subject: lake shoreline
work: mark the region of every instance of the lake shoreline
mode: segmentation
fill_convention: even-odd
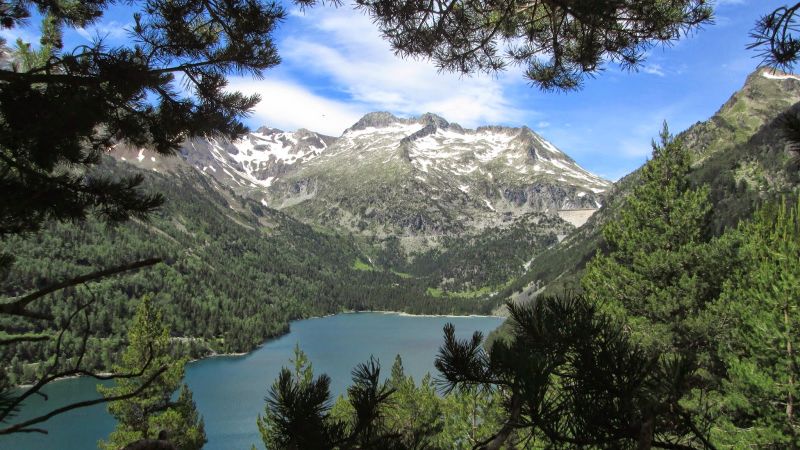
[[[265,399],[283,367],[290,366],[295,346],[299,344],[311,362],[317,375],[326,374],[330,379],[330,392],[333,399],[345,393],[352,384],[352,369],[372,357],[386,366],[381,375],[388,377],[390,364],[401,354],[405,373],[417,380],[436,371],[434,362],[442,340],[442,327],[449,322],[455,324],[457,339],[468,339],[477,331],[487,334],[499,326],[503,319],[482,317],[427,318],[389,313],[362,313],[358,314],[343,314],[331,315],[323,320],[292,320],[290,333],[282,338],[265,340],[264,345],[246,355],[206,354],[208,360],[187,365],[183,382],[190,388],[198,412],[203,418],[208,441],[204,447],[208,450],[228,450],[232,448],[251,448],[252,444],[264,450],[256,421],[257,416],[265,411]],[[116,422],[104,405],[96,405],[58,416],[46,424],[48,436],[18,435],[0,437],[0,448],[35,450],[83,450],[96,447],[98,439],[105,439],[115,430]],[[100,397],[94,379],[84,377],[51,384],[46,401],[34,395],[24,408],[20,420],[45,414],[63,405]]]
[[[377,314],[396,315],[402,317],[434,317],[457,318],[505,318],[504,316],[494,315],[462,314],[464,315],[452,314],[414,314],[400,311],[380,310],[349,310],[340,312],[295,319],[289,321],[289,326],[285,332],[272,336],[268,337],[262,342],[253,348],[245,352],[213,352],[207,355],[197,358],[191,359],[186,363],[191,363],[213,358],[228,357],[244,357],[249,355],[256,351],[268,343],[287,335],[291,332],[291,326],[292,322],[330,317],[341,314],[366,314],[373,313]],[[72,375],[55,379],[51,383],[83,377],[88,378],[93,378],[87,375]],[[17,389],[28,389],[34,386],[34,384],[23,384],[14,387]],[[98,372],[97,375],[102,376],[112,376],[113,372]]]
[[[193,362],[200,361],[205,359],[221,357],[243,357],[251,354],[270,342],[281,338],[291,332],[291,325],[293,322],[325,318],[343,314],[378,314],[395,315],[401,317],[422,317],[467,318],[497,318],[504,319],[508,317],[500,315],[493,315],[465,314],[461,315],[445,314],[415,314],[398,311],[382,310],[348,310],[334,313],[306,317],[289,321],[289,328],[283,333],[266,338],[263,342],[246,352],[214,353],[198,358],[192,359],[188,362]]]

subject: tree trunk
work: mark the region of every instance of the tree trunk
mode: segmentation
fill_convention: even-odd
[[[794,358],[795,358],[792,343],[792,326],[789,313],[789,306],[788,302],[784,306],[784,321],[786,337],[786,350],[789,363],[789,373],[788,388],[786,408],[786,413],[788,428],[792,436],[795,437],[794,399],[793,395],[795,383],[795,374],[797,369]],[[796,448],[796,439],[793,439],[792,448]]]
[[[654,418],[650,414],[642,424],[640,432],[638,441],[637,450],[650,450],[652,446],[653,437],[654,429]]]
[[[499,432],[489,441],[483,445],[479,447],[479,450],[499,450],[510,436],[516,427],[517,422],[518,423],[521,411],[521,401],[518,393],[513,391],[511,401],[511,408],[509,416],[506,422]]]

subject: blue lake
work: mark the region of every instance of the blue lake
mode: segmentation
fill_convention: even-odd
[[[374,313],[354,313],[292,322],[290,334],[271,341],[248,355],[210,358],[190,363],[187,367],[185,380],[193,392],[199,410],[204,418],[208,442],[204,448],[211,450],[247,450],[254,444],[263,449],[255,422],[258,414],[264,411],[264,396],[283,365],[287,366],[297,343],[313,363],[315,374],[326,373],[331,377],[334,395],[341,394],[350,383],[350,372],[355,365],[366,360],[372,355],[380,360],[384,374],[388,375],[395,356],[400,353],[407,373],[418,379],[428,372],[435,374],[433,362],[442,341],[442,328],[447,322],[454,323],[458,337],[465,338],[477,330],[486,334],[498,327],[503,319],[495,317],[437,317]],[[49,435],[18,435],[0,438],[0,450],[79,450],[94,449],[98,440],[106,437],[114,428],[114,421],[103,405],[74,411],[54,418],[44,424]],[[59,381],[46,390],[50,400],[34,399],[25,404],[23,417],[45,412],[72,401],[96,398],[96,380],[82,378]]]

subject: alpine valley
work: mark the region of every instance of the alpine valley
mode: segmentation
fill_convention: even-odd
[[[368,114],[336,138],[304,130],[292,132],[261,128],[234,142],[213,136],[186,141],[178,155],[166,158],[143,149],[116,145],[97,170],[113,176],[135,172],[145,176],[147,188],[166,196],[166,204],[146,221],[136,220],[111,227],[91,219],[80,225],[54,224],[32,237],[10,239],[17,258],[8,279],[23,280],[3,292],[9,296],[123,261],[158,256],[164,261],[149,271],[98,283],[91,290],[105,305],[88,320],[94,332],[88,342],[89,368],[108,369],[124,343],[125,319],[133,314],[130,298],[152,291],[172,332],[177,352],[197,357],[215,353],[249,351],[268,338],[287,332],[289,320],[350,310],[385,310],[431,314],[490,314],[503,303],[497,294],[525,271],[532,259],[571,232],[600,206],[611,183],[589,173],[529,128],[483,127],[471,131],[431,114],[405,119],[381,112]],[[9,373],[15,383],[33,380],[45,349],[31,345],[16,346]],[[67,289],[42,302],[45,309],[68,303],[75,292]],[[65,336],[66,346],[80,346],[76,336]]]
[[[357,267],[394,271],[426,278],[432,293],[448,291],[473,296],[492,292],[520,273],[535,254],[557,242],[599,208],[611,183],[582,169],[574,160],[528,128],[489,126],[470,131],[431,113],[404,120],[384,111],[368,114],[336,138],[302,129],[292,133],[264,127],[235,141],[215,137],[197,138],[184,143],[180,159],[220,189],[259,203],[264,208],[276,210],[325,232],[354,237],[365,257]],[[146,170],[175,171],[176,161],[162,161],[145,150],[119,147],[113,152],[118,158]]]
[[[166,196],[166,204],[146,221],[136,220],[112,227],[90,219],[81,225],[54,224],[34,236],[9,239],[17,260],[6,279],[20,280],[3,293],[11,296],[123,261],[158,256],[164,261],[146,272],[96,283],[91,294],[103,299],[104,306],[88,318],[94,333],[88,342],[89,368],[108,369],[124,344],[125,318],[133,315],[130,299],[152,291],[172,332],[177,351],[194,356],[251,350],[268,338],[287,332],[289,320],[350,310],[385,310],[430,314],[486,314],[497,312],[506,299],[526,300],[547,287],[554,292],[575,285],[585,264],[602,246],[601,226],[612,218],[637,181],[637,171],[613,184],[586,171],[566,154],[528,128],[489,126],[469,130],[430,113],[408,119],[377,111],[366,115],[336,138],[301,129],[291,133],[264,127],[233,141],[211,136],[185,141],[178,156],[166,157],[118,144],[97,169],[107,174],[142,173],[149,188]],[[759,203],[797,185],[796,171],[786,170],[787,152],[776,129],[780,115],[800,100],[800,79],[758,71],[710,120],[696,124],[680,135],[695,156],[694,183],[710,185],[714,227],[718,232],[749,216]],[[8,374],[19,384],[33,379],[45,354],[40,346],[17,345]],[[44,300],[42,306],[63,315],[58,306],[77,292],[67,289]],[[79,345],[78,336],[65,336],[66,347]]]

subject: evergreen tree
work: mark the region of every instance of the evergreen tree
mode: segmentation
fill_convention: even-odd
[[[691,158],[687,149],[670,135],[665,124],[659,144],[653,143],[653,158],[640,170],[638,183],[614,219],[606,224],[602,231],[607,252],[598,254],[588,265],[581,283],[587,298],[627,323],[639,342],[665,350],[699,351],[705,348],[705,325],[699,317],[708,302],[716,298],[725,272],[725,258],[718,255],[724,248],[709,243],[706,228],[710,207],[707,188],[693,189],[688,178]]]
[[[497,340],[489,350],[484,349],[482,335],[477,333],[469,340],[456,340],[452,324],[445,327],[445,339],[435,363],[447,391],[466,388],[486,388],[501,391],[503,411],[502,425],[472,448],[484,450],[503,448],[516,433],[522,433],[546,448],[712,448],[706,437],[707,431],[695,423],[681,403],[691,388],[693,361],[685,357],[655,354],[631,341],[619,323],[598,312],[594,304],[579,298],[553,298],[541,296],[525,306],[508,303],[512,332],[510,340]]]
[[[373,359],[356,367],[353,371],[353,384],[348,390],[347,407],[341,407],[336,411],[332,410],[330,387],[330,378],[324,374],[315,378],[305,355],[296,348],[294,362],[294,371],[284,367],[268,393],[264,416],[259,416],[258,425],[264,444],[271,450],[330,449],[366,449],[370,448],[405,449],[397,432],[386,433],[382,426],[387,406],[395,390],[380,381],[380,364]]]
[[[390,403],[386,409],[384,423],[385,433],[399,433],[401,441],[406,448],[446,448],[449,444],[434,438],[442,431],[444,425],[443,414],[441,401],[433,384],[430,374],[426,374],[417,386],[412,377],[405,374],[401,357],[397,354],[387,386],[395,390]]]
[[[187,136],[206,134],[240,135],[246,129],[238,119],[259,101],[259,97],[226,91],[226,75],[234,73],[258,74],[280,62],[270,34],[286,14],[278,3],[241,0],[222,2],[178,2],[163,0],[130,3],[134,10],[128,43],[112,47],[100,40],[71,49],[64,47],[64,29],[86,27],[100,20],[113,2],[103,0],[88,2],[54,2],[38,0],[8,4],[0,9],[0,28],[11,29],[24,25],[34,11],[43,16],[41,46],[37,51],[19,41],[16,52],[5,48],[4,64],[0,68],[0,188],[5,193],[0,204],[0,235],[38,229],[46,219],[67,220],[81,219],[91,212],[114,221],[147,214],[162,202],[162,197],[140,191],[141,175],[116,180],[89,170],[110,147],[120,142],[166,154],[172,154]],[[186,82],[182,90],[178,78]]]
[[[99,448],[106,450],[116,450],[138,441],[155,439],[166,440],[179,450],[199,450],[206,441],[203,423],[197,412],[189,388],[181,384],[186,358],[175,358],[171,355],[168,330],[164,325],[159,311],[150,296],[145,296],[141,300],[129,329],[129,343],[121,358],[121,362],[113,368],[118,372],[125,373],[144,368],[142,377],[118,379],[113,387],[98,386],[98,390],[107,397],[135,391],[142,385],[143,380],[161,371],[156,380],[148,385],[137,397],[129,400],[109,403],[108,412],[117,419],[117,426],[106,441],[100,441]],[[181,390],[177,402],[170,400],[179,386]]]
[[[762,49],[763,64],[784,69],[791,70],[800,56],[800,41],[798,37],[798,19],[797,15],[800,10],[800,1],[793,5],[789,4],[778,8],[760,18],[751,34],[754,40],[749,46],[750,49]]]
[[[800,448],[800,422],[797,417],[797,404],[800,393],[800,358],[797,352],[800,341],[800,237],[800,201],[794,200],[790,207],[783,203],[766,207],[759,211],[753,221],[740,227],[736,234],[743,244],[740,250],[744,266],[730,279],[714,309],[715,316],[719,322],[718,333],[719,353],[724,363],[727,375],[721,388],[720,415],[724,417],[716,437],[723,446],[737,448]]]
[[[357,4],[369,13],[396,51],[403,56],[431,58],[441,69],[460,73],[495,72],[512,65],[520,65],[526,68],[525,76],[534,84],[544,89],[569,90],[579,88],[584,78],[602,70],[605,63],[611,61],[630,69],[637,69],[644,59],[647,50],[657,43],[669,43],[711,21],[712,10],[705,0],[586,0],[582,1],[548,0],[459,0],[422,2],[415,0],[357,0]]]
[[[293,370],[291,373],[292,378],[301,389],[310,389],[314,381],[313,374],[313,367],[306,354],[300,348],[297,342],[294,349],[294,357],[290,360]],[[264,416],[259,414],[257,421],[257,425],[263,442],[268,449],[277,449],[282,448],[281,445],[278,426],[275,416],[270,414],[270,410],[266,410]],[[277,385],[277,379],[271,388],[271,392],[281,387]]]
[[[441,443],[441,447],[465,450],[471,449],[490,438],[494,432],[502,427],[504,419],[503,402],[504,395],[502,390],[490,390],[479,387],[466,387],[455,390],[442,398],[442,409],[444,417],[444,427],[437,442]],[[513,434],[508,441],[515,440]],[[514,448],[510,444],[508,448]]]

